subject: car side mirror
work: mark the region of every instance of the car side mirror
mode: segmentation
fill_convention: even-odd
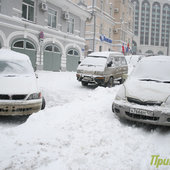
[[[82,61],[78,61],[78,64],[82,63],[80,62]]]
[[[107,65],[107,67],[111,67],[113,63],[111,60]]]

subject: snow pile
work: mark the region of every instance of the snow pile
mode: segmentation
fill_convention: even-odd
[[[75,73],[66,73],[39,72],[39,83],[43,91],[43,93],[47,101],[47,105],[46,109],[30,116],[28,120],[23,124],[19,126],[5,126],[0,123],[0,143],[1,147],[0,162],[0,169],[20,170],[18,169],[37,170],[71,170],[69,169],[78,170],[78,169],[85,170],[136,170],[153,169],[156,167],[150,165],[151,159],[151,155],[159,154],[165,157],[170,157],[170,151],[168,150],[170,137],[169,132],[163,134],[159,129],[151,130],[144,127],[138,127],[124,122],[120,122],[118,118],[112,113],[111,105],[119,87],[107,88],[99,87],[94,89],[83,87],[80,84],[76,79]],[[161,168],[166,168],[168,167],[162,166]]]

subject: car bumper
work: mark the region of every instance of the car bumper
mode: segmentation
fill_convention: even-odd
[[[112,110],[118,117],[127,119],[133,121],[139,122],[156,125],[170,126],[170,108],[163,108],[160,106],[143,106],[135,104],[130,104],[127,102],[114,101],[112,105]]]
[[[95,76],[89,75],[77,74],[77,80],[79,81],[88,83],[88,85],[104,85],[105,83],[105,77],[101,76]]]
[[[3,116],[8,116],[13,115],[11,116],[18,115],[29,115],[35,112],[38,112],[41,108],[42,103],[42,99],[37,99],[39,100],[24,101],[20,102],[22,101],[15,101],[15,102],[13,101],[9,102],[11,101],[5,102],[7,101],[0,101],[0,115]]]

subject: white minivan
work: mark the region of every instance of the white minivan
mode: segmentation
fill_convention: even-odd
[[[41,92],[37,84],[37,79],[30,60],[28,56],[27,55],[16,52],[6,49],[1,49],[0,52],[0,115],[6,116],[11,115],[29,115],[40,110],[40,109],[44,109],[45,105],[45,101],[41,94]]]
[[[96,85],[112,87],[114,84],[115,80],[119,81],[121,83],[123,82],[128,73],[128,68],[126,60],[123,54],[119,52],[93,52],[84,59],[79,65],[77,69],[77,80],[81,82],[83,86],[92,85]]]

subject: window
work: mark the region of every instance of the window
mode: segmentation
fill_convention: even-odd
[[[102,34],[103,32],[103,24],[100,24],[100,28],[99,33]]]
[[[103,51],[102,50],[102,46],[99,46],[99,52]]]
[[[74,51],[74,55],[78,56],[78,52],[76,51]]]
[[[34,21],[34,2],[31,0],[23,0],[22,7],[22,17],[27,20],[32,21]]]
[[[170,18],[168,17],[170,14],[170,5],[166,4],[163,6],[163,10],[162,23],[162,29],[161,36],[165,38],[162,38],[161,41],[161,46],[168,46],[168,42],[167,44],[166,39],[168,39],[169,35],[168,33],[169,29],[169,20]]]
[[[14,45],[14,47],[19,48],[24,48],[24,41],[17,41]]]
[[[55,52],[59,53],[60,51],[58,47],[54,46],[54,52]]]
[[[149,27],[150,13],[149,15],[150,11],[150,5],[148,1],[143,1],[142,5],[142,9],[141,13],[142,17],[141,24],[141,31],[140,40],[140,44],[144,45],[148,45],[149,39]]]
[[[33,46],[34,45],[29,42],[26,42],[26,48],[29,49],[35,49],[35,47]]]
[[[77,50],[75,49],[70,49],[67,54],[70,55],[77,57],[79,56],[79,54]]]
[[[47,51],[52,51],[52,45],[48,46],[44,49]]]
[[[112,7],[112,3],[110,3],[109,14],[111,17],[112,15],[112,10],[113,12]]]
[[[75,19],[71,18],[67,21],[67,32],[72,33],[73,35],[74,31],[74,20]]]
[[[70,55],[73,55],[73,50],[71,50],[67,53]]]
[[[53,27],[51,28],[56,28],[57,22],[56,24],[57,20],[57,12],[51,9],[49,9],[48,12],[48,26]]]
[[[111,38],[112,33],[112,29],[110,27],[109,29],[109,38]]]
[[[158,46],[159,44],[159,38],[160,22],[160,4],[156,2],[153,4],[152,13],[152,23],[151,28],[152,26],[151,30],[152,28],[151,41],[151,45],[155,45]]]
[[[100,0],[100,9],[103,10],[103,4],[104,6],[103,2],[104,4],[103,0]]]

